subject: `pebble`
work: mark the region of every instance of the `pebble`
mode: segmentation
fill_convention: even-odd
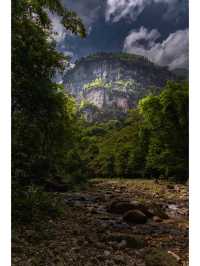
[[[104,254],[106,257],[110,256],[111,252],[107,250],[106,251],[105,249]]]

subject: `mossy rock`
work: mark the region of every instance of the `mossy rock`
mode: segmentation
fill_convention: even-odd
[[[179,264],[176,259],[171,255],[167,253],[168,252],[160,249],[153,248],[155,249],[153,249],[149,250],[145,256],[145,258],[144,256],[146,266],[178,266]]]

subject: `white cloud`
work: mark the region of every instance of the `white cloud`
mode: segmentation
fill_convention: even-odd
[[[171,69],[178,68],[188,68],[188,48],[189,44],[188,29],[180,30],[170,34],[167,39],[161,42],[157,41],[160,36],[159,32],[155,29],[148,31],[146,28],[142,27],[138,30],[133,30],[126,38],[124,42],[124,52],[139,54],[149,58],[153,62],[162,66],[167,66]]]
[[[183,10],[183,7],[187,6],[187,0],[183,0],[180,4],[180,0],[107,0],[107,6],[105,16],[107,21],[117,22],[123,18],[128,17],[134,21],[141,14],[145,7],[152,4],[153,3],[162,3],[167,4],[167,9],[165,14],[163,18],[168,19],[176,16],[178,17]]]
[[[117,22],[121,19],[127,16],[128,16],[133,20],[135,20],[140,13],[142,12],[148,1],[146,0],[107,0],[106,17],[106,21],[112,20],[113,22]],[[149,0],[150,3],[151,0]]]
[[[50,19],[51,19],[52,23],[53,31],[54,33],[52,37],[58,42],[59,42],[63,41],[66,35],[66,30],[62,24],[61,23],[61,18],[57,16],[56,15],[49,12],[48,14]]]

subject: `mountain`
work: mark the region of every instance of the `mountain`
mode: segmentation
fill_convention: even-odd
[[[67,91],[76,98],[80,111],[88,121],[99,121],[122,117],[127,113],[128,109],[135,107],[138,102],[138,100],[153,91],[158,93],[165,84],[167,80],[172,80],[176,79],[176,75],[168,70],[166,67],[161,67],[154,64],[144,57],[137,55],[122,53],[97,53],[83,58],[76,62],[74,67],[66,72],[63,79],[64,86]]]

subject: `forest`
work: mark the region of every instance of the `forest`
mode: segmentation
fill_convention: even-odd
[[[59,16],[65,29],[75,35],[85,38],[87,34],[84,26],[77,14],[64,8],[59,0],[21,0],[12,2],[12,223],[14,256],[12,265],[140,265],[129,262],[112,264],[99,264],[94,260],[89,264],[77,261],[59,262],[50,262],[41,256],[29,261],[32,256],[28,250],[26,255],[21,255],[20,248],[16,249],[16,244],[20,237],[24,234],[23,238],[31,242],[34,247],[42,240],[35,232],[41,232],[42,238],[49,237],[51,233],[51,227],[47,224],[53,219],[62,219],[65,208],[63,201],[63,193],[85,190],[88,185],[102,179],[106,182],[111,182],[119,179],[119,182],[140,182],[144,179],[158,187],[160,182],[170,182],[171,186],[184,186],[188,179],[188,124],[189,92],[188,81],[168,81],[159,93],[151,93],[139,100],[138,105],[134,108],[129,110],[127,115],[121,119],[98,122],[87,122],[80,113],[75,100],[64,88],[64,86],[55,82],[54,77],[58,72],[63,73],[69,59],[56,49],[56,43],[53,37],[53,30],[49,12]],[[178,265],[172,253],[168,264],[157,264],[147,257],[146,266]],[[161,253],[155,253],[155,260],[160,256],[165,256]],[[105,257],[109,256],[111,251],[104,250]],[[45,235],[46,228],[50,228],[47,235]],[[125,239],[127,243],[133,241]],[[104,192],[104,187],[99,188]],[[46,255],[52,257],[56,255]],[[22,260],[17,260],[18,256]]]

